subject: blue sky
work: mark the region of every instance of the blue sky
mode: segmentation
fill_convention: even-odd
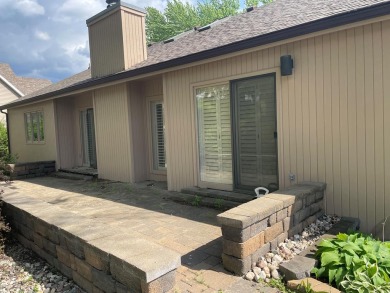
[[[0,63],[9,63],[18,75],[50,79],[55,82],[84,70],[88,67],[89,61],[88,35],[85,20],[106,8],[105,0],[0,0]],[[126,0],[126,2],[142,7],[151,6],[164,10],[166,0]]]

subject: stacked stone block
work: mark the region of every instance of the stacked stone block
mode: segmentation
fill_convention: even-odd
[[[27,248],[32,250],[67,277],[74,280],[79,286],[87,292],[125,292],[160,293],[168,291],[174,287],[176,269],[180,266],[180,255],[166,248],[143,239],[138,239],[114,229],[108,229],[106,225],[74,213],[65,212],[58,207],[49,204],[29,197],[9,195],[4,195],[4,210],[7,221],[11,224],[12,232],[21,244]]]
[[[285,190],[270,194],[241,205],[217,216],[221,226],[223,237],[223,252],[222,257],[224,268],[237,274],[244,274],[250,270],[253,263],[268,252],[276,248],[279,244],[289,237],[302,232],[304,228],[314,222],[319,217],[324,214],[324,192],[326,187],[325,183],[304,182],[293,186]]]
[[[10,176],[12,180],[31,178],[35,177],[39,177],[47,175],[56,171],[56,165],[55,161],[41,161],[39,162],[23,163],[9,164],[10,170]]]

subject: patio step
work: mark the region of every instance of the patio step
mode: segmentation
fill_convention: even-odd
[[[65,172],[61,171],[57,171],[59,172],[52,173],[51,176],[57,177],[60,178],[76,180],[82,180],[89,181],[94,179],[94,177],[90,175],[85,175],[74,173]]]
[[[227,199],[202,196],[197,194],[198,195],[187,194],[184,193],[172,195],[166,198],[173,201],[179,203],[195,206],[212,208],[218,210],[225,211],[238,206],[241,204],[240,202],[227,200]]]
[[[248,202],[254,199],[254,196],[233,192],[224,191],[204,188],[192,187],[188,187],[190,188],[185,188],[181,190],[181,192],[186,194],[195,195],[204,198],[221,199],[227,201],[239,203],[239,204]]]

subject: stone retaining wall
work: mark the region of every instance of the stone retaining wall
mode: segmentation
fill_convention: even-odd
[[[121,231],[116,228],[107,226],[100,222],[87,218],[75,213],[66,212],[60,208],[26,196],[4,194],[4,213],[12,228],[12,232],[22,245],[32,250],[67,277],[71,279],[87,292],[145,292],[162,293],[168,291],[174,287],[176,270],[180,265],[180,255],[164,247]]]
[[[237,274],[246,274],[251,268],[252,264],[268,252],[276,248],[278,244],[282,242],[287,238],[302,232],[304,228],[314,222],[319,217],[324,214],[324,204],[323,200],[326,183],[320,183],[304,182],[293,186],[284,191],[280,191],[262,197],[241,205],[218,215],[218,219],[222,227],[223,241],[223,255],[222,253],[223,264],[226,269]]]
[[[54,161],[42,161],[38,162],[24,163],[9,164],[10,170],[10,178],[13,179],[23,179],[43,176],[47,175],[56,171],[56,162]]]

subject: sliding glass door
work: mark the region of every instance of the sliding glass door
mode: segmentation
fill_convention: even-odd
[[[277,150],[276,103],[275,74],[269,74],[246,79],[231,81],[230,85],[226,84],[204,87],[196,89],[197,114],[198,122],[199,164],[199,186],[204,187],[231,190],[247,190],[253,192],[254,188],[262,186],[274,191],[278,189],[278,165]]]

